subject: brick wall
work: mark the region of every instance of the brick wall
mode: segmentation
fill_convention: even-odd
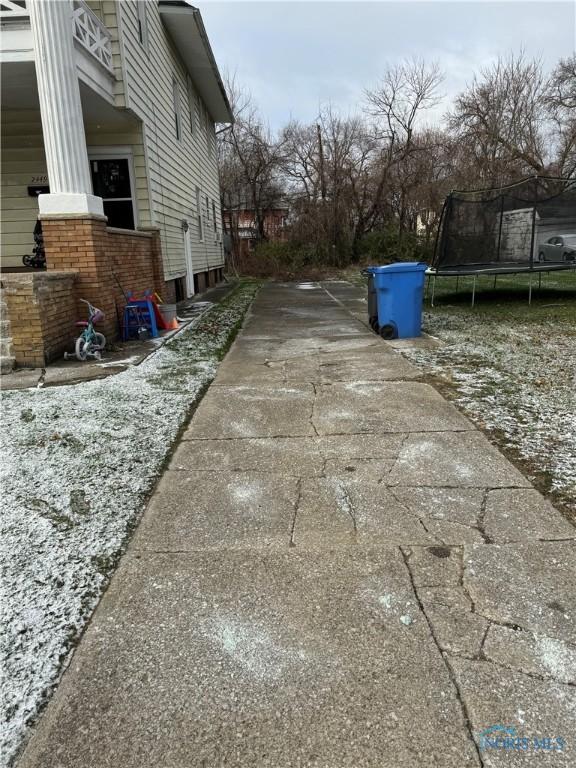
[[[165,301],[163,286],[163,279],[161,273],[161,254],[156,251],[153,232],[136,232],[107,228],[107,242],[106,247],[113,279],[113,291],[118,317],[122,316],[126,301],[123,292],[130,292],[141,295],[147,290],[157,291]]]
[[[76,301],[74,285],[77,274],[70,272],[39,272],[37,273],[9,273],[2,276],[2,289],[6,303],[12,341],[12,348],[18,367],[42,367],[48,362],[60,356],[70,345],[76,334],[75,324],[76,318]]]
[[[176,280],[164,281],[160,238],[158,230],[134,231],[107,228],[105,217],[42,217],[43,236],[47,262],[47,272],[33,273],[14,273],[6,276],[6,296],[17,365],[23,366],[42,366],[72,347],[77,331],[74,324],[77,319],[87,317],[87,308],[79,299],[87,300],[105,312],[105,321],[97,327],[111,340],[118,334],[126,300],[123,291],[141,294],[148,289],[158,292],[166,303],[176,303]],[[197,287],[200,292],[216,283],[220,270],[212,270],[197,275]]]
[[[48,271],[74,270],[78,272],[76,290],[78,299],[86,299],[104,311],[105,319],[101,326],[101,331],[111,338],[118,334],[125,301],[122,291],[142,292],[147,289],[156,290],[165,300],[161,250],[159,234],[156,229],[143,232],[106,228],[106,218],[92,216],[83,218],[42,218],[42,224]],[[86,315],[86,307],[79,303],[76,312],[82,317]]]

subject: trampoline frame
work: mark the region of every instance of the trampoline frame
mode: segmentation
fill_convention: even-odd
[[[519,264],[515,267],[499,267],[478,265],[476,269],[471,269],[470,265],[462,269],[452,269],[448,268],[439,270],[432,268],[426,269],[427,282],[425,294],[425,301],[428,297],[431,281],[432,289],[430,306],[434,307],[436,281],[437,277],[456,277],[456,289],[458,291],[459,277],[473,277],[473,283],[471,299],[471,307],[475,306],[477,278],[483,275],[494,275],[494,288],[495,290],[498,275],[508,274],[529,274],[528,302],[531,306],[533,285],[532,278],[536,272],[538,276],[538,288],[541,288],[543,272],[572,271],[576,273],[576,262],[563,262],[559,263],[549,262],[537,263],[530,265],[523,265]]]

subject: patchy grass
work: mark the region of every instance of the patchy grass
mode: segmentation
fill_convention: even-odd
[[[1,633],[2,666],[5,674],[2,719],[2,743],[0,764],[9,765],[29,726],[52,691],[76,642],[134,528],[178,434],[214,376],[220,359],[230,344],[260,285],[254,281],[242,281],[233,292],[139,365],[111,377],[55,388],[3,392],[0,474],[3,490],[0,525],[4,551],[0,600],[4,609]]]
[[[493,278],[482,278],[477,287],[477,303],[473,309],[470,305],[471,280],[464,283],[460,279],[457,292],[455,278],[437,279],[435,308],[427,306],[424,316],[424,330],[446,343],[438,349],[405,352],[450,397],[509,454],[540,489],[550,494],[555,502],[571,515],[576,515],[576,331],[576,273],[553,273],[543,278],[541,291],[535,279],[532,306],[527,305],[528,277],[523,275],[498,278],[497,290],[493,290]]]

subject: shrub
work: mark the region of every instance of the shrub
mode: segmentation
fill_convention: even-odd
[[[313,246],[307,245],[297,245],[287,242],[270,241],[261,243],[252,251],[243,255],[238,261],[238,269],[241,274],[262,278],[273,278],[288,279],[299,278],[316,279],[320,278],[329,270],[322,256],[318,254]]]
[[[402,261],[416,261],[431,262],[433,244],[428,244],[415,233],[407,231],[403,232],[401,238],[396,227],[391,227],[371,232],[362,239],[359,250],[362,262],[374,264],[384,264]]]

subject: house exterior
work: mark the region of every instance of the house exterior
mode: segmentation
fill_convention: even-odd
[[[12,337],[12,355],[20,365],[37,365],[60,354],[74,333],[75,314],[84,315],[78,300],[83,297],[106,311],[108,333],[115,333],[126,291],[156,290],[166,302],[178,301],[220,280],[224,263],[216,148],[215,123],[231,123],[232,115],[199,10],[184,1],[153,0],[0,0],[2,87],[2,299],[5,310],[3,330]],[[41,220],[47,264],[45,272],[23,271],[22,257],[33,252],[36,219]],[[19,314],[40,306],[33,320],[34,339],[20,327]],[[47,313],[54,317],[48,328]]]

